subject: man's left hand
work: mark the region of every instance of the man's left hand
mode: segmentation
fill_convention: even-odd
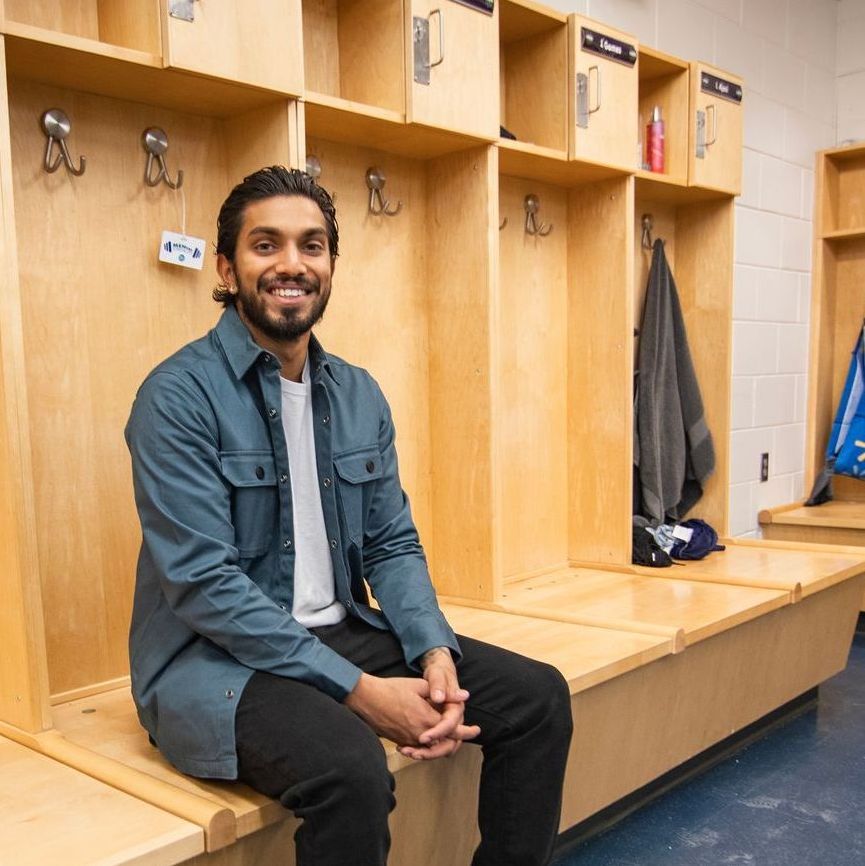
[[[405,746],[398,749],[403,755],[418,760],[427,760],[453,755],[464,741],[474,739],[480,732],[479,725],[463,726],[464,706],[470,694],[459,686],[457,671],[450,650],[445,647],[436,647],[426,652],[420,660],[424,678],[430,687],[430,702],[441,714],[442,718],[435,726],[422,733],[419,738],[420,746]]]

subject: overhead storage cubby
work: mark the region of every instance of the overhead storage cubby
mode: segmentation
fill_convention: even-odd
[[[540,10],[534,3],[505,0],[500,5],[499,38],[500,48],[501,126],[514,135],[519,143],[545,148],[566,154],[568,145],[568,37],[567,16],[547,10]]]
[[[638,77],[637,71],[638,45],[635,37],[579,15],[571,15],[569,21],[569,102],[574,112],[570,118],[569,153],[571,158],[611,166],[631,172],[636,169]]]
[[[743,88],[741,79],[704,63],[691,63],[690,88],[689,157],[689,181],[691,185],[734,195],[740,194],[742,176]]]
[[[323,96],[352,103],[374,107],[404,114],[405,108],[403,0],[303,0],[302,10],[306,99],[316,103]]]
[[[680,185],[687,184],[688,125],[689,63],[641,45],[639,51],[638,131],[637,160],[636,167],[642,171],[648,171],[647,146],[647,126],[650,122],[655,108],[659,108],[664,125],[664,173],[652,172],[651,177],[665,179]]]
[[[131,3],[121,4],[108,0],[25,0],[3,0],[6,30],[18,31],[21,26],[45,31],[42,37],[50,41],[64,35],[161,56],[161,27],[159,17],[160,4],[149,0],[135,0]]]

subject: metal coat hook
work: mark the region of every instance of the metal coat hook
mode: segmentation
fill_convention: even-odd
[[[499,226],[499,230],[502,230],[507,226],[508,222],[508,218],[509,217],[505,216]]]
[[[525,231],[530,235],[537,235],[543,237],[549,235],[554,226],[543,223],[538,224],[536,216],[540,206],[539,198],[535,194],[530,194],[525,197],[524,206],[526,214]]]
[[[71,130],[71,124],[68,117],[62,110],[55,108],[44,111],[41,118],[41,125],[48,139],[43,164],[45,171],[53,174],[63,163],[71,174],[79,176],[84,173],[86,166],[86,157],[80,156],[78,169],[74,166],[65,141]],[[55,141],[58,145],[60,151],[52,162],[50,158]]]
[[[642,248],[645,249],[651,250],[653,246],[653,242],[651,234],[653,227],[653,216],[647,213],[642,215],[641,222],[642,229],[641,244]]]
[[[378,215],[394,216],[400,212],[402,206],[402,202],[398,201],[396,207],[391,209],[391,202],[383,198],[382,191],[386,182],[386,177],[378,168],[372,167],[366,171],[366,183],[370,191],[369,206],[369,211],[371,214]]]
[[[308,155],[306,159],[305,170],[308,175],[318,182],[322,172],[321,160],[316,155]]]
[[[164,157],[168,147],[168,139],[165,131],[157,127],[151,127],[144,130],[142,134],[142,144],[148,155],[144,176],[145,183],[149,186],[156,186],[163,180],[173,191],[182,187],[184,174],[182,170],[178,170],[176,182],[170,179]],[[158,163],[158,170],[154,177],[152,168],[155,159]]]

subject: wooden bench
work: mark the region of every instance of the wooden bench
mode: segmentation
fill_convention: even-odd
[[[681,573],[699,575],[697,579],[662,577],[626,569],[576,568],[507,585],[500,602],[492,607],[444,602],[444,612],[457,631],[554,664],[570,683],[575,728],[565,785],[562,830],[572,827],[815,686],[845,666],[865,575],[865,557],[836,551],[778,550],[771,545],[736,544],[726,553],[683,567]],[[34,746],[63,760],[73,756],[76,767],[201,826],[207,850],[187,861],[194,866],[243,866],[267,862],[293,864],[292,838],[298,822],[276,803],[241,785],[197,780],[177,773],[148,742],[138,723],[128,690],[124,688],[54,706],[55,731],[33,737]],[[389,766],[396,773],[398,806],[392,818],[394,866],[464,866],[476,841],[476,801],[480,750],[465,747],[451,761],[417,764],[403,758],[386,742]],[[750,576],[771,585],[746,585]]]
[[[807,507],[798,502],[760,511],[759,518],[764,538],[783,542],[789,547],[788,542],[797,542],[809,545],[831,544],[847,548],[865,548],[865,501],[834,500],[815,507]],[[859,608],[865,612],[865,593]]]
[[[204,835],[201,827],[152,806],[10,740],[0,737],[0,861],[7,866],[46,866],[51,863],[66,866],[86,866],[90,864],[134,863],[138,866],[167,866],[186,861],[204,850]]]

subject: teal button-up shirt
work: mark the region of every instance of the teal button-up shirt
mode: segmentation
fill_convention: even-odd
[[[167,758],[184,773],[211,778],[236,778],[237,768],[234,737],[234,712],[245,684],[256,669],[306,682],[341,701],[355,686],[361,670],[322,643],[291,616],[295,554],[288,456],[282,427],[279,362],[255,343],[232,306],[210,333],[180,350],[150,373],[137,394],[126,430],[142,535],[130,636],[131,686],[141,721]],[[438,607],[424,555],[399,478],[391,412],[378,385],[367,372],[325,353],[313,336],[309,345],[315,448],[325,526],[330,542],[337,598],[353,617],[395,633],[411,666],[432,646],[444,645],[459,653],[456,639]],[[367,585],[377,600],[380,612],[368,606]]]

